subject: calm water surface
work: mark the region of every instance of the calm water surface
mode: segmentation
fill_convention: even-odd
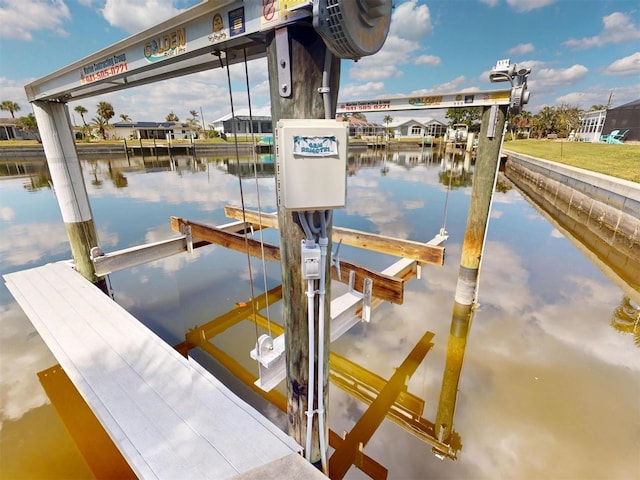
[[[435,459],[430,447],[390,421],[383,422],[364,452],[389,469],[389,478],[640,479],[640,356],[633,337],[610,326],[620,311],[636,305],[514,189],[502,188],[495,198],[480,282],[480,307],[473,320],[460,382],[454,427],[463,442],[457,461]],[[350,161],[347,208],[335,212],[334,224],[424,242],[440,231],[446,206],[446,266],[424,268],[422,280],[413,279],[407,286],[404,305],[386,304],[374,311],[371,323],[358,325],[332,345],[333,350],[388,379],[426,329],[435,333],[435,345],[411,380],[408,391],[426,400],[424,418],[434,422],[442,379],[457,274],[471,188],[471,174],[461,171],[462,162],[456,163],[448,196],[449,175],[443,171],[451,162],[415,152],[389,156],[355,155]],[[258,208],[257,184],[263,211],[276,210],[272,162],[261,163],[257,183],[248,163],[238,167],[233,159],[192,159],[184,157],[170,163],[167,159],[142,163],[141,158],[82,161],[100,242],[105,252],[171,237],[170,215],[215,225],[228,222],[223,213],[224,204],[241,204],[237,172],[241,172],[246,208]],[[38,382],[36,373],[57,362],[2,283],[0,294],[0,479],[53,479],[92,478],[89,471]],[[170,344],[181,342],[187,329],[216,317],[250,296],[249,271],[245,255],[210,246],[110,276],[115,299]],[[7,273],[71,257],[64,226],[43,162],[0,164],[0,273]],[[337,432],[350,429],[365,410],[365,405],[333,386],[330,391],[330,427]],[[247,368],[256,369],[248,354],[255,341],[254,327],[247,322],[217,341]],[[342,257],[381,270],[395,261],[392,257],[341,247]],[[282,427],[284,416],[238,386],[250,401]],[[264,288],[261,262],[254,260],[252,266],[256,294]],[[280,266],[273,264],[266,267],[267,287],[279,284]],[[196,352],[197,358],[227,380],[216,364]],[[278,243],[277,231],[264,231],[266,241]],[[367,478],[353,467],[347,478]],[[277,320],[278,307],[273,305],[270,314]]]

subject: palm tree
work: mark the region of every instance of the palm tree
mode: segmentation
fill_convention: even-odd
[[[131,120],[130,116],[126,114],[120,114],[120,117],[123,122],[130,122]]]
[[[518,134],[530,126],[532,117],[532,113],[525,110],[520,111],[519,113],[515,114],[510,110],[508,116],[508,124],[510,128],[511,132],[511,139],[515,141],[518,137]]]
[[[80,114],[78,115],[80,115],[84,126],[86,127],[87,125],[86,121],[83,115],[89,111],[84,107],[81,105],[79,105],[74,108],[75,113],[76,112]]]
[[[102,139],[106,140],[106,130],[108,127],[108,123],[106,119],[105,119],[101,116],[97,116],[92,119],[92,124],[90,125],[99,131],[102,138]]]
[[[564,104],[556,108],[557,117],[557,126],[558,130],[557,133],[562,137],[568,137],[570,132],[577,130],[580,124],[580,109],[576,106]]]
[[[196,110],[192,110],[189,112],[191,116],[187,121],[190,130],[195,132],[199,132],[200,128],[200,123],[199,125],[198,118],[199,114]]]
[[[7,111],[11,113],[12,118],[15,118],[14,112],[16,112],[20,110],[20,106],[15,102],[7,100],[0,102],[0,110]]]
[[[97,106],[97,112],[98,116],[104,119],[105,123],[108,125],[109,120],[114,117],[115,113],[113,107],[110,103],[105,101],[101,101]]]
[[[21,127],[24,132],[31,133],[38,133],[37,122],[34,113],[30,113],[26,116],[22,117],[17,121],[17,125]],[[40,140],[39,135],[37,140]]]
[[[169,122],[179,122],[179,119],[176,114],[172,111],[166,116],[166,121]]]
[[[393,119],[390,115],[386,115],[383,119],[383,121],[387,127],[387,132],[388,130],[388,126],[393,120]]]
[[[533,118],[533,126],[537,133],[537,138],[544,137],[550,133],[556,133],[557,112],[555,108],[550,106],[544,106]]]

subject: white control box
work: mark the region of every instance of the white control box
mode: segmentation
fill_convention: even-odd
[[[278,206],[292,210],[322,210],[346,207],[346,168],[348,152],[348,122],[339,122],[335,120],[313,119],[281,119],[277,124],[275,139],[276,151],[276,177]]]

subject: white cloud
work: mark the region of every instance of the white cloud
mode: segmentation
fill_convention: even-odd
[[[461,91],[462,87],[461,86],[467,81],[466,77],[461,75],[455,78],[448,82],[440,84],[430,88],[424,89],[415,90],[411,92],[410,96],[427,95],[438,93],[449,93],[454,92]]]
[[[520,44],[508,50],[507,53],[511,55],[521,55],[532,52],[536,49],[532,43],[527,43],[525,44]]]
[[[403,209],[407,210],[411,210],[423,208],[425,204],[425,200],[407,200],[402,203],[402,205]]]
[[[0,404],[0,431],[5,421],[19,419],[28,411],[48,403],[48,399],[35,374],[26,376],[25,372],[33,373],[46,369],[55,363],[55,359],[44,343],[35,332],[32,325],[17,303],[11,302],[6,305],[0,305],[0,315],[2,315],[2,334],[0,338],[0,389],[2,393],[2,400]]]
[[[615,12],[611,14],[603,17],[603,29],[601,33],[597,35],[580,39],[569,39],[562,44],[575,49],[584,49],[594,47],[600,47],[610,43],[618,43],[640,39],[640,28],[634,24],[631,17],[621,12]]]
[[[481,2],[486,4],[491,7],[495,7],[499,2],[499,0],[480,0]]]
[[[12,266],[27,265],[37,263],[43,256],[58,255],[63,254],[69,250],[68,239],[63,223],[45,223],[29,225],[23,224],[16,224],[3,228],[3,240],[0,244],[0,251],[5,262]]]
[[[640,91],[640,83],[637,84],[611,89],[601,84],[591,86],[583,91],[568,93],[556,98],[554,104],[559,105],[559,104],[576,105],[582,108],[588,109],[591,105],[601,105],[607,103],[609,94],[613,93],[613,98],[612,107],[630,102],[638,98],[638,91]]]
[[[421,55],[415,58],[414,63],[417,64],[424,64],[437,66],[441,65],[442,62],[440,57],[433,55]]]
[[[517,12],[528,12],[554,3],[558,0],[507,0],[507,4]]]
[[[417,5],[417,0],[411,0],[399,5],[393,10],[389,35],[404,38],[409,40],[418,41],[432,32],[433,26],[431,20],[429,8],[425,5]]]
[[[544,91],[546,88],[562,85],[573,85],[584,79],[588,72],[587,67],[577,64],[568,68],[562,69],[558,69],[544,68],[536,72],[532,72],[531,79],[529,82],[531,87],[530,90]]]
[[[106,0],[101,12],[110,25],[120,28],[130,33],[135,33],[150,27],[177,14],[180,10],[173,6],[174,1],[170,2],[159,0]]]
[[[385,90],[384,82],[368,82],[363,84],[348,84],[341,87],[339,93],[339,98],[344,101],[347,101],[353,99],[370,99],[383,94]]]
[[[399,66],[408,62],[411,53],[419,48],[419,44],[409,40],[394,36],[389,36],[386,41],[382,49],[374,55],[365,57],[359,60],[349,71],[349,77],[359,81],[384,79],[398,77],[402,75],[402,71]]]
[[[619,76],[623,76],[640,75],[640,51],[628,56],[617,60],[610,64],[604,71],[605,74]]]
[[[25,93],[24,85],[28,84],[33,79],[23,80],[15,80],[4,77],[0,77],[0,98],[15,101],[19,105],[21,109],[19,112],[20,115],[27,115],[31,110]]]
[[[60,36],[68,35],[63,26],[64,22],[71,19],[70,11],[63,0],[44,1],[40,0],[3,0],[0,6],[0,38],[8,38],[31,41],[33,32],[41,30],[49,30]]]
[[[4,206],[6,207],[0,207],[0,220],[7,221],[11,221],[15,216],[15,212],[14,208]]]
[[[355,80],[362,81],[379,80],[403,76],[402,65],[409,63],[412,53],[421,49],[420,40],[432,32],[432,26],[429,9],[426,5],[418,5],[416,0],[411,0],[397,6],[392,14],[389,34],[381,50],[374,55],[362,58],[349,69],[349,77]]]

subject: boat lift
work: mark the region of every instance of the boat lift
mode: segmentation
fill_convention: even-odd
[[[45,151],[58,196],[63,218],[70,236],[76,269],[92,281],[98,273],[152,260],[181,251],[188,251],[199,243],[192,222],[180,231],[182,237],[158,244],[105,255],[98,249],[93,251],[93,258],[73,245],[74,236],[94,246],[93,221],[69,121],[67,102],[256,59],[266,55],[267,37],[275,32],[278,61],[277,79],[279,96],[290,96],[291,74],[286,26],[296,23],[308,23],[325,41],[328,47],[337,57],[354,59],[374,53],[383,43],[371,41],[371,35],[354,35],[349,15],[353,15],[357,25],[368,25],[377,38],[385,39],[390,17],[390,1],[364,0],[360,2],[293,0],[286,2],[249,2],[226,0],[207,0],[143,32],[130,37],[29,84],[25,88],[40,127]],[[507,63],[498,63],[492,72],[492,79],[511,81],[512,90],[491,92],[467,92],[450,96],[431,96],[340,103],[337,112],[403,110],[457,106],[491,106],[492,116],[486,136],[494,138],[499,106],[508,105],[514,109],[527,102],[526,72],[517,72]],[[450,454],[450,435],[446,438],[434,429],[430,436],[443,445],[443,455]],[[416,268],[416,259],[406,259],[389,278]],[[423,357],[429,349],[431,336],[425,335],[413,359]],[[393,378],[393,392],[385,393],[385,402],[392,401],[398,394],[403,381]],[[236,234],[213,229],[215,236],[235,244]],[[347,437],[341,444],[340,451],[352,450],[354,437]],[[82,255],[89,260],[89,273],[83,272]],[[375,297],[380,283],[373,280],[370,293]],[[358,293],[356,302],[363,301],[369,294]],[[244,221],[239,230],[247,232]],[[350,464],[354,458],[341,461]]]

